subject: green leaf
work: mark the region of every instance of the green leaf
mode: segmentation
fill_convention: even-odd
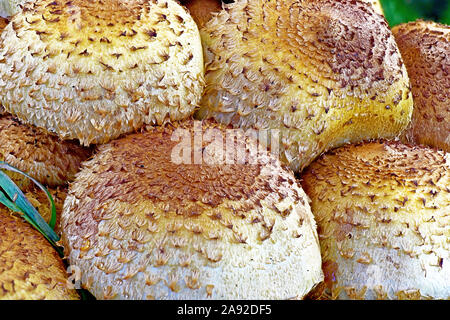
[[[36,209],[31,204],[23,193],[11,179],[7,174],[0,170],[0,188],[4,190],[0,193],[0,202],[12,210],[23,214],[24,219],[34,226],[38,231],[42,233],[47,240],[57,249],[58,247],[56,244],[60,239],[58,235],[54,232],[53,228],[48,225]],[[41,189],[45,192],[50,201],[52,208],[52,213],[51,224],[54,226],[56,219],[56,208],[51,195],[46,188],[30,176],[16,168],[13,167],[2,161],[0,161],[0,169],[3,169],[13,171],[22,174],[33,181]],[[61,255],[61,249],[57,250]]]
[[[441,21],[443,24],[450,25],[450,1],[448,1],[447,8],[444,12],[441,18]]]
[[[418,3],[416,0],[413,5],[413,1],[401,0],[381,0],[381,2],[386,18],[389,23],[390,27],[394,27],[394,26],[399,24],[417,20],[417,19],[422,17],[421,11],[414,5]]]

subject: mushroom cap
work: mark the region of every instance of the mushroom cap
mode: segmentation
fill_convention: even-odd
[[[0,101],[5,109],[27,123],[47,129],[65,139],[79,139],[82,145],[105,143],[121,134],[131,132],[146,124],[157,124],[186,118],[192,114],[201,97],[204,84],[204,68],[201,42],[197,26],[185,8],[173,0],[157,0],[153,1],[137,0],[130,1],[116,0],[75,0],[67,2],[58,0],[39,0],[25,3],[23,11],[13,17],[1,36],[3,45],[0,51],[0,79]]]
[[[371,5],[360,1],[344,0],[339,1],[323,0],[287,1],[241,0],[229,5],[211,20],[200,31],[204,45],[206,87],[197,118],[205,119],[212,117],[224,124],[231,124],[236,127],[279,130],[282,160],[295,171],[300,171],[323,152],[346,143],[376,138],[392,138],[398,136],[410,121],[413,107],[409,86],[409,80],[394,38],[384,18],[375,12]]]
[[[10,115],[2,115],[0,118],[0,161],[4,161],[13,166],[25,172],[43,184],[52,187],[66,184],[74,179],[76,173],[80,168],[82,161],[86,160],[92,153],[90,149],[82,147],[76,142],[72,141],[62,141],[58,137],[51,135],[44,130],[36,127],[22,124],[18,119]],[[13,173],[7,172],[20,187],[25,187],[30,185],[30,181],[21,175]]]
[[[186,0],[181,3],[188,8],[190,13],[194,20],[197,24],[199,28],[203,27],[206,22],[211,18],[214,12],[219,12],[222,8],[222,0]]]
[[[384,12],[382,6],[380,2],[380,0],[360,0],[362,1],[371,4],[376,12],[382,15],[384,15]]]
[[[301,298],[323,279],[320,252],[315,224],[306,196],[295,180],[295,176],[263,147],[255,158],[249,156],[258,143],[236,130],[226,131],[225,127],[213,122],[190,121],[152,128],[100,146],[95,156],[85,163],[76,180],[70,187],[61,218],[62,240],[69,262],[82,270],[82,285],[98,299],[266,299]],[[230,132],[230,138],[236,132],[239,154],[248,157],[248,161],[233,154],[233,148],[227,148],[229,164],[220,163],[220,156],[226,132]],[[194,162],[181,161],[175,156],[183,150],[189,157],[194,153]],[[203,154],[203,160],[197,158],[196,152]],[[193,136],[194,142],[193,149],[189,149]]]
[[[68,276],[63,263],[57,253],[42,235],[20,217],[11,215],[5,207],[0,205],[0,300],[16,300],[20,299],[31,300],[45,299],[48,300],[77,300],[79,297],[75,290],[68,289],[67,283]]]
[[[446,299],[450,297],[450,155],[424,146],[405,145],[399,142],[374,141],[340,148],[322,156],[307,168],[302,176],[304,189],[312,201],[311,207],[317,222],[322,254],[325,281],[315,293],[338,299],[420,299],[425,298]]]
[[[410,77],[414,102],[414,108],[411,125],[406,134],[407,142],[424,144],[450,152],[450,26],[428,21],[416,21],[394,27],[393,32],[397,42]]]

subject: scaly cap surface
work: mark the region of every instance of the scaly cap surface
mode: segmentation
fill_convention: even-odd
[[[391,138],[400,134],[410,121],[413,106],[409,80],[394,38],[385,19],[374,11],[372,6],[361,1],[339,0],[270,1],[256,0],[241,0],[227,6],[201,29],[206,64],[205,77],[207,83],[201,107],[196,116],[203,119],[212,117],[223,123],[237,127],[280,130],[282,160],[289,164],[294,171],[300,171],[323,152],[348,142],[358,142],[364,139],[379,138]]]
[[[43,236],[30,225],[21,218],[11,215],[4,205],[0,205],[0,300],[36,300],[40,299],[53,300],[77,300],[79,297],[76,291],[68,289],[67,285],[68,277],[63,263],[56,252]]]
[[[405,145],[398,142],[386,142],[380,141],[342,147],[322,156],[305,171],[302,184],[312,201],[311,207],[317,222],[322,252],[325,280],[317,291],[318,295],[325,293],[325,297],[344,299],[420,299],[425,298],[450,299],[450,155],[425,147]]]
[[[322,280],[321,261],[315,223],[308,204],[308,199],[296,182],[293,173],[285,168],[265,150],[258,155],[259,164],[177,164],[172,161],[172,152],[178,144],[173,138],[178,128],[188,130],[190,140],[195,132],[195,125],[192,120],[170,126],[151,128],[139,134],[133,134],[99,147],[98,153],[86,163],[69,190],[61,220],[62,238],[70,263],[82,269],[82,284],[99,299],[278,299],[301,298]],[[205,140],[198,147],[215,160],[219,159],[217,150],[223,148],[217,140],[207,144]],[[211,122],[203,122],[198,131],[202,134],[213,128],[223,135],[224,127]],[[248,154],[256,144],[248,137],[238,134],[238,141],[244,145],[243,153]]]
[[[414,102],[414,108],[411,125],[406,134],[408,142],[424,144],[450,152],[450,26],[427,21],[416,21],[394,27],[393,31],[410,77]]]
[[[80,169],[82,161],[86,160],[93,153],[90,149],[82,147],[77,142],[71,141],[63,141],[42,129],[23,124],[16,118],[10,115],[0,115],[0,161],[4,161],[9,164],[30,175],[44,185],[53,187],[66,184],[74,179],[76,173]],[[7,172],[20,187],[25,187],[31,183],[28,179],[21,175],[13,173]]]
[[[193,113],[203,91],[203,60],[201,42],[197,26],[184,7],[172,0],[135,1],[107,0],[39,0],[26,3],[22,12],[13,17],[1,36],[0,57],[0,101],[5,109],[22,120],[56,133],[63,139],[79,139],[82,145],[105,143],[121,134],[133,131],[145,124],[158,124],[185,118]]]

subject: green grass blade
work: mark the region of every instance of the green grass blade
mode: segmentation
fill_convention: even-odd
[[[27,219],[32,221],[34,226],[49,240],[54,244],[59,241],[59,237],[54,231],[46,222],[38,212],[31,204],[22,192],[6,173],[0,170],[0,186],[6,194],[12,201],[21,211]],[[2,164],[0,168],[8,169]]]
[[[49,191],[40,183],[37,180],[30,176],[26,173],[2,161],[0,161],[0,169],[3,169],[18,173],[23,175],[35,183],[46,195],[50,203],[51,207],[51,218],[48,224],[53,229],[55,228],[56,220],[56,207],[53,199]]]
[[[16,206],[14,202],[12,202],[0,189],[0,203],[4,204],[7,207],[14,212],[21,213],[22,213],[21,209],[17,206]]]

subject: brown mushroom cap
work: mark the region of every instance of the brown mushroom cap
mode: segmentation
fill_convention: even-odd
[[[406,135],[409,142],[424,144],[450,152],[450,26],[427,21],[417,21],[393,27],[393,31],[410,77],[414,102],[414,108],[411,125]]]
[[[206,22],[212,17],[213,13],[218,12],[222,9],[222,0],[187,0],[180,2],[188,8],[190,13],[194,20],[197,24],[199,28],[203,27]]]
[[[68,277],[63,263],[56,252],[43,236],[30,225],[21,218],[11,215],[6,208],[0,204],[0,300],[16,300],[20,299],[33,300],[41,299],[56,300],[75,300],[80,298],[75,290],[68,289],[67,285]]]
[[[425,147],[406,145],[397,142],[386,142],[380,141],[342,147],[321,157],[304,171],[302,185],[312,202],[311,206],[318,225],[318,232],[321,245],[325,280],[316,292],[335,299],[419,299],[423,298],[446,299],[450,297],[450,155]]]
[[[394,137],[400,134],[410,121],[413,106],[409,86],[409,80],[394,38],[384,18],[375,12],[371,5],[360,1],[344,0],[339,1],[323,0],[289,1],[241,0],[227,6],[201,29],[206,64],[205,78],[207,84],[200,109],[195,116],[202,119],[212,117],[225,124],[231,124],[236,127],[280,130],[282,160],[289,164],[294,171],[300,171],[323,152],[348,142],[357,142],[365,139]]]
[[[77,142],[69,141],[61,141],[58,137],[48,134],[45,130],[23,124],[16,118],[10,115],[2,115],[0,118],[0,161],[4,161],[13,166],[25,172],[43,184],[52,187],[60,185],[64,185],[73,180],[76,172],[80,169],[81,162],[87,159],[91,154],[92,150],[80,146]],[[30,184],[29,180],[21,175],[7,172],[20,187],[24,187]]]
[[[141,133],[133,134],[99,147],[98,153],[86,163],[69,190],[61,217],[62,240],[70,263],[81,268],[83,285],[98,299],[275,299],[302,298],[316,284],[322,280],[320,251],[314,222],[306,195],[296,182],[292,172],[281,166],[280,162],[264,149],[258,153],[256,165],[248,161],[237,164],[218,164],[221,145],[218,138],[210,142],[194,142],[193,147],[209,157],[207,162],[181,163],[173,160],[180,144],[174,137],[187,135],[187,143],[194,136],[210,133],[224,137],[225,127],[212,122],[204,122],[198,126],[191,120],[170,126],[150,128]],[[237,133],[238,140],[243,146],[242,153],[248,156],[257,144],[251,138]]]
[[[116,0],[73,0],[69,2],[49,0],[38,0],[25,3],[23,11],[13,17],[1,36],[2,46],[0,50],[0,101],[5,109],[27,123],[44,128],[59,135],[62,139],[79,139],[82,145],[104,143],[122,134],[136,130],[144,124],[157,124],[186,118],[192,114],[201,97],[204,82],[203,78],[204,68],[201,42],[197,26],[185,8],[173,0],[157,0],[153,1],[139,0],[128,1]]]

